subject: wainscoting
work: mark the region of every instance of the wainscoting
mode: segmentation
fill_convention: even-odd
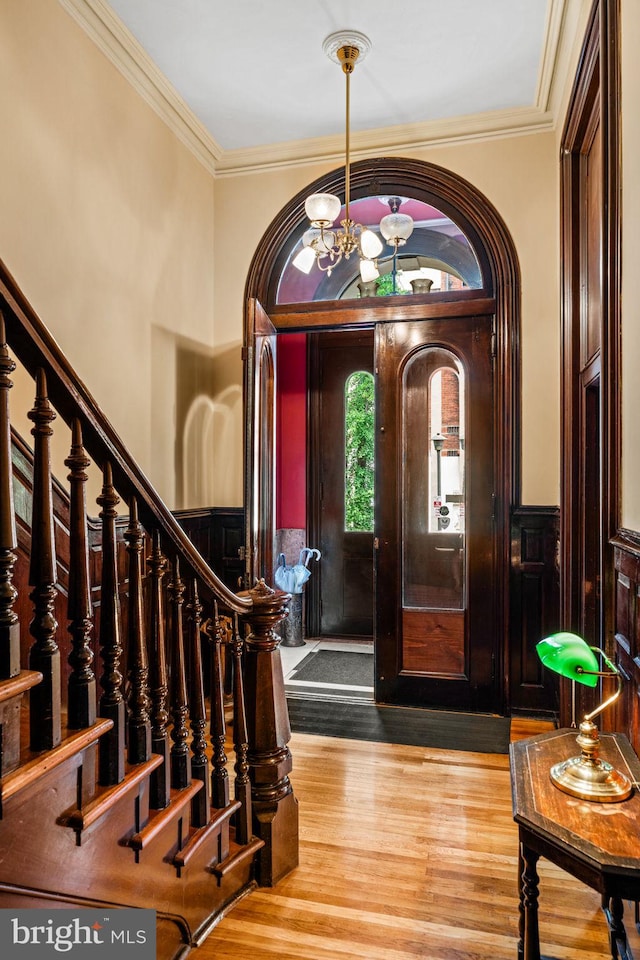
[[[192,542],[220,579],[234,592],[241,589],[239,582],[242,578],[244,570],[244,509],[229,507],[223,508],[213,507],[209,508],[180,510],[173,512],[176,518]]]
[[[640,589],[640,534],[623,530],[613,543],[615,579],[615,619],[614,658],[625,680],[622,695],[615,706],[613,717],[604,715],[607,725],[626,734],[637,752],[640,748],[640,614],[638,600]]]
[[[553,715],[557,710],[557,684],[552,673],[543,669],[535,650],[536,642],[559,629],[559,580],[558,555],[560,514],[557,507],[523,506],[513,510],[511,522],[510,630],[509,695],[512,713],[535,715]]]

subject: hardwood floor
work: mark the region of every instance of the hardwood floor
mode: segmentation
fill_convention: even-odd
[[[292,780],[300,806],[300,866],[274,889],[258,889],[232,910],[194,955],[194,960],[408,960],[515,960],[517,953],[517,831],[512,819],[509,769],[507,756],[456,752],[296,734],[291,743],[294,760]],[[540,922],[542,953],[563,960],[595,960],[610,956],[607,933],[598,895],[545,861],[540,861]],[[518,720],[512,726],[512,738],[532,735],[546,726]]]

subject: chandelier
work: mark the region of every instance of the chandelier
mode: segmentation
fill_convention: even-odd
[[[328,36],[323,43],[323,51],[333,60],[341,65],[346,79],[346,142],[345,175],[345,212],[338,229],[334,226],[342,207],[341,199],[334,194],[320,193],[310,195],[305,202],[305,211],[311,224],[302,237],[303,248],[293,260],[293,265],[308,275],[314,265],[329,275],[340,262],[355,253],[360,261],[360,273],[363,281],[371,281],[379,277],[379,264],[396,259],[399,247],[405,244],[414,229],[413,219],[408,215],[399,212],[401,197],[389,197],[390,212],[379,223],[380,232],[393,251],[387,258],[379,259],[384,247],[377,233],[371,229],[353,221],[350,216],[350,77],[359,58],[361,63],[372,45],[365,35],[354,31],[339,31]]]

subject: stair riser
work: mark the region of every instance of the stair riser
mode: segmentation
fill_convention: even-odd
[[[0,704],[0,724],[2,732],[2,744],[0,768],[0,775],[4,776],[18,767],[20,753],[20,708],[22,695]]]
[[[28,797],[16,796],[7,805],[4,822],[0,824],[0,883],[13,884],[62,896],[73,902],[87,898],[127,906],[150,907],[160,912],[180,916],[192,934],[208,926],[219,912],[252,881],[252,857],[240,863],[219,883],[207,868],[216,859],[219,837],[215,835],[197,851],[177,879],[175,867],[170,862],[178,850],[178,824],[174,821],[141,852],[139,865],[135,863],[133,851],[120,843],[135,833],[135,796],[125,796],[100,821],[84,831],[81,846],[76,845],[73,832],[57,823],[57,817],[76,803],[77,770],[69,764],[45,776]],[[22,832],[18,851],[15,842],[15,826],[19,823],[38,823],[38,833]],[[188,831],[189,805],[183,816],[184,836]]]

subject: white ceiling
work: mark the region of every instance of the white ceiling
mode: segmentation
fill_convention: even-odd
[[[352,82],[351,126],[354,132],[539,106],[541,76],[549,53],[549,27],[562,0],[370,0],[111,0],[103,4],[117,15],[224,152],[335,135],[344,131],[344,77],[339,67],[323,54],[322,43],[327,34],[340,29],[358,30],[369,37],[373,46],[364,63],[357,65]]]

